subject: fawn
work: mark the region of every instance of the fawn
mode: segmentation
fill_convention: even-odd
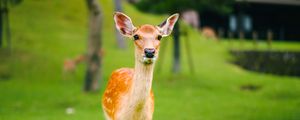
[[[69,59],[65,59],[63,65],[63,74],[70,73],[74,73],[78,65],[82,63],[86,62],[87,58],[86,54],[80,54],[78,55],[74,58]],[[105,52],[104,49],[100,49],[98,52],[99,57],[100,56],[104,56]]]
[[[158,56],[160,44],[160,40],[164,37],[170,35],[177,20],[180,14],[174,14],[171,16],[161,24],[157,26],[151,25],[146,24],[139,27],[135,27],[132,22],[130,18],[126,15],[117,11],[114,15],[114,20],[117,28],[122,35],[133,38],[135,47],[135,65],[134,69],[128,68],[122,68],[117,70],[113,72],[111,76],[106,89],[103,96],[102,101],[102,105],[105,117],[108,120],[151,120],[153,115],[154,109],[154,97],[151,89],[153,76],[154,64]]]

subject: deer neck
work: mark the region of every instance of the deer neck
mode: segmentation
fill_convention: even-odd
[[[135,59],[135,64],[133,80],[131,90],[131,100],[136,104],[144,104],[148,99],[150,95],[152,84],[153,75],[154,67],[154,63],[150,64],[145,64],[140,61],[137,53],[136,52]]]

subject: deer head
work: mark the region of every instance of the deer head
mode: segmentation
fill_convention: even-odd
[[[114,15],[114,19],[116,26],[116,27],[122,35],[132,38],[134,41],[135,47],[136,59],[141,62],[145,64],[151,64],[155,61],[158,56],[159,49],[160,45],[160,40],[164,37],[170,35],[177,20],[179,16],[179,14],[174,14],[172,15],[158,26],[150,25],[147,24],[136,27],[133,24],[130,18],[126,15],[122,13],[118,12],[117,11]]]

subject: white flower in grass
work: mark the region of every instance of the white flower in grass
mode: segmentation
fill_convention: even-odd
[[[66,113],[67,115],[71,115],[75,113],[75,109],[71,107],[67,107],[69,108],[66,108]]]

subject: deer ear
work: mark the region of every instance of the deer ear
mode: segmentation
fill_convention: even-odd
[[[120,12],[116,12],[114,15],[114,19],[116,27],[122,35],[127,36],[128,36],[128,37],[133,35],[133,32],[135,28],[133,24],[132,23],[131,18],[126,15]]]
[[[170,35],[173,29],[175,24],[179,17],[179,14],[177,13],[172,15],[169,17],[169,18],[159,25],[158,26],[162,35],[162,36],[166,36]]]

